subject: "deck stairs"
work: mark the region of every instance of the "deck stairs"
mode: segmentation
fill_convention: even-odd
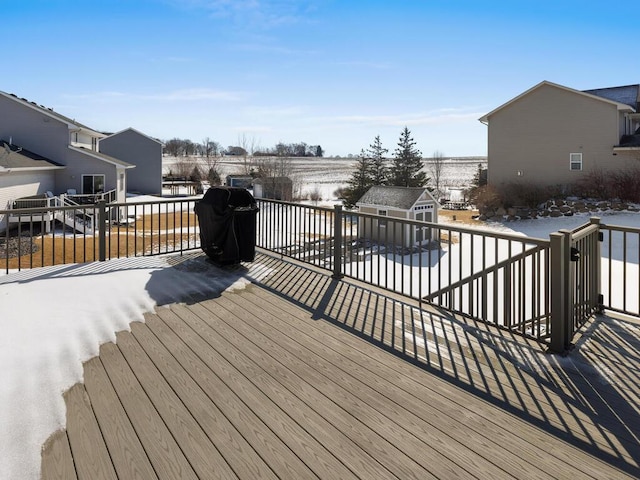
[[[55,219],[64,224],[70,227],[76,231],[85,234],[94,232],[95,228],[95,214],[84,208],[79,204],[62,194],[59,198],[59,202],[60,206],[77,206],[79,210],[70,210],[56,211],[55,215]]]

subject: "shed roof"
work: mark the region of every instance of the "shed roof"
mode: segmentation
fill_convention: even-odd
[[[256,184],[263,184],[267,183],[272,184],[287,184],[292,183],[292,181],[289,177],[283,176],[279,177],[264,177],[256,178],[253,183]]]
[[[10,145],[6,142],[0,142],[0,168],[7,169],[41,169],[64,168],[64,166],[40,155],[20,147],[14,144]]]
[[[432,200],[435,201],[426,187],[411,187],[389,186],[381,186],[377,185],[370,188],[359,200],[356,205],[369,205],[386,206],[406,210],[410,210],[417,202],[424,193],[428,193]]]

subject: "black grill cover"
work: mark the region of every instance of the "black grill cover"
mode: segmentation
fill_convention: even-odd
[[[209,188],[202,199],[196,203],[194,210],[198,217],[200,232],[201,248],[213,262],[219,265],[229,265],[253,261],[255,257],[256,225],[256,217],[258,209],[255,199],[247,189],[236,187],[221,187]]]

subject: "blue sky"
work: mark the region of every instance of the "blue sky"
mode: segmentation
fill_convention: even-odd
[[[379,134],[385,147],[393,152],[402,128],[407,125],[425,157],[437,150],[448,156],[486,155],[487,131],[478,118],[544,79],[578,89],[582,89],[640,83],[640,66],[630,18],[620,7],[605,1],[521,0],[498,1],[436,0],[348,0],[0,0],[4,18],[0,32],[4,66],[0,89],[42,104],[99,130],[114,132],[130,126],[163,140],[178,137],[200,142],[207,137],[225,146],[236,145],[241,136],[262,147],[273,147],[278,141],[320,144],[328,155],[356,154]]]

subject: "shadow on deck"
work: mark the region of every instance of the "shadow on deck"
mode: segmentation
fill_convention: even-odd
[[[132,332],[120,332],[117,343],[104,345],[99,356],[85,364],[85,385],[78,384],[67,393],[67,431],[57,433],[48,441],[43,454],[43,477],[63,478],[57,473],[67,468],[83,479],[83,472],[98,478],[202,478],[619,478],[640,476],[640,323],[600,316],[591,322],[572,352],[566,357],[547,356],[536,342],[428,307],[349,280],[333,280],[324,272],[260,253],[255,263],[235,270],[255,285],[214,298],[189,298],[185,304],[172,304],[148,315],[145,324],[132,324]],[[208,263],[202,254],[178,259],[181,268],[201,268]]]

